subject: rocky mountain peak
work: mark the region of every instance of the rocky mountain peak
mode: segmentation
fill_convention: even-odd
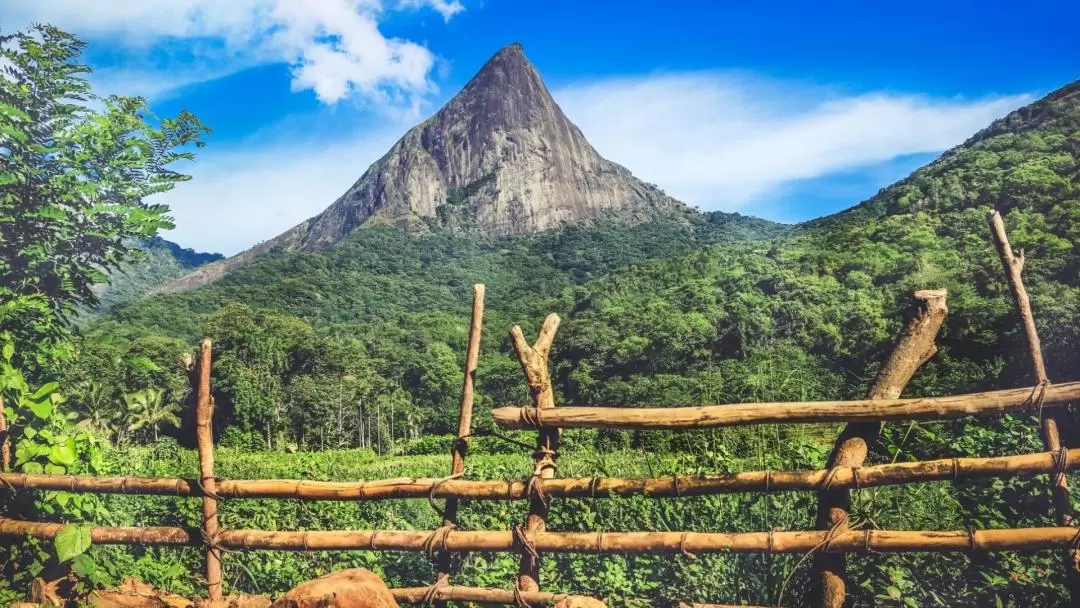
[[[551,107],[555,103],[536,69],[526,57],[522,45],[515,43],[502,49],[487,62],[448,106],[457,106],[457,110],[486,124],[506,128],[525,126],[539,118],[539,113],[534,110]]]
[[[634,222],[686,207],[655,188],[636,179],[624,168],[601,157],[559,107],[520,44],[514,43],[498,51],[452,100],[430,118],[410,130],[347,191],[321,214],[235,257],[208,266],[165,287],[163,291],[186,290],[211,281],[234,268],[245,266],[271,249],[312,249],[332,246],[366,223],[391,224],[410,231],[424,231],[439,227],[496,236],[534,233],[610,213]]]

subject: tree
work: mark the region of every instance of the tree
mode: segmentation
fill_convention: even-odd
[[[63,337],[65,322],[79,305],[93,306],[98,302],[92,287],[106,280],[106,273],[134,255],[130,243],[173,227],[165,205],[149,203],[146,198],[171,190],[176,184],[190,178],[169,168],[176,161],[193,159],[190,146],[200,146],[207,129],[194,115],[182,111],[177,117],[154,120],[144,98],[116,96],[101,98],[94,94],[86,78],[90,68],[76,63],[85,45],[75,37],[52,26],[39,25],[22,32],[0,36],[0,328],[11,330],[16,339],[28,344],[39,343],[42,333],[53,338]]]
[[[178,428],[181,423],[177,415],[181,407],[175,403],[167,403],[164,399],[164,390],[151,388],[132,393],[125,394],[124,398],[127,406],[128,431],[134,432],[143,429],[151,429],[154,441],[158,440],[160,427],[164,424],[168,424]]]
[[[107,438],[111,438],[116,430],[114,423],[121,414],[115,404],[113,390],[108,386],[100,382],[90,381],[78,391],[80,396],[75,406],[81,419],[79,425],[98,433]]]

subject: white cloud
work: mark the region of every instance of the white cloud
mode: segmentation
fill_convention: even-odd
[[[22,25],[33,21],[54,23],[92,40],[106,40],[129,51],[127,61],[137,66],[130,75],[113,74],[112,79],[129,82],[137,90],[161,91],[164,83],[186,83],[200,74],[221,73],[224,65],[234,70],[260,63],[289,63],[293,68],[293,89],[311,89],[324,103],[335,103],[350,97],[379,104],[410,105],[435,89],[429,77],[436,60],[432,52],[414,41],[386,37],[379,29],[379,22],[388,12],[380,0],[140,0],[136,2],[73,2],[69,0],[37,0],[33,2],[4,3],[0,8],[0,21]],[[149,73],[138,63],[146,51],[161,45],[175,45],[179,43],[185,47],[190,65],[167,65]],[[397,11],[430,8],[447,20],[465,8],[456,0],[407,0],[393,6]],[[182,69],[183,79],[174,75]]]
[[[611,79],[560,88],[553,93],[563,109],[604,156],[626,166],[639,177],[657,184],[680,200],[709,210],[750,211],[787,183],[873,166],[905,155],[938,152],[960,143],[994,119],[1031,100],[1028,94],[967,100],[884,93],[844,95],[826,87],[773,81],[732,73],[690,73]]]
[[[346,191],[374,161],[383,155],[405,131],[399,126],[367,134],[362,138],[334,142],[282,140],[261,145],[236,147],[230,150],[200,152],[196,164],[176,164],[175,169],[193,176],[192,180],[179,185],[156,201],[169,205],[177,227],[163,236],[180,244],[200,250],[233,254],[274,236],[319,213]]]
[[[403,8],[419,9],[428,6],[442,15],[445,21],[449,21],[453,16],[465,10],[465,8],[459,0],[402,0],[399,5]]]

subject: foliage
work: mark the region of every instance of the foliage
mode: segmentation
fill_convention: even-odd
[[[164,397],[164,390],[149,388],[138,392],[125,395],[125,401],[127,409],[127,431],[132,432],[143,430],[149,430],[154,441],[159,440],[159,431],[162,425],[180,426],[181,422],[177,415],[180,409],[179,404],[165,402]]]
[[[55,323],[69,317],[77,305],[93,305],[97,299],[92,287],[105,279],[104,271],[118,267],[129,255],[128,240],[154,237],[159,229],[172,227],[164,206],[147,202],[145,197],[166,192],[188,177],[169,168],[174,162],[194,158],[187,146],[200,144],[205,127],[189,112],[159,120],[156,126],[148,123],[146,101],[136,97],[95,97],[85,76],[90,70],[76,62],[85,44],[57,28],[43,25],[0,37],[0,239],[0,306],[36,306],[33,326],[17,315],[0,317],[3,329],[11,331],[21,346],[35,344],[44,329],[55,337],[62,336],[62,327]]]
[[[62,407],[66,400],[58,391],[59,387],[55,381],[32,389],[21,371],[13,364],[15,349],[10,336],[4,336],[0,350],[0,393],[3,399],[4,413],[14,445],[14,469],[27,473],[68,474],[101,474],[104,466],[101,445],[95,436],[71,424],[74,414],[64,414]],[[58,491],[45,491],[32,496],[17,495],[0,509],[9,516],[24,517],[32,514],[37,517],[85,520],[94,520],[107,516],[107,512],[98,496]],[[31,577],[57,566],[56,559],[63,563],[84,552],[88,539],[85,534],[68,530],[57,545],[58,555],[54,557],[47,552],[12,546],[6,563],[1,568],[6,579],[26,584]],[[96,571],[86,558],[79,561],[80,568],[87,572]]]

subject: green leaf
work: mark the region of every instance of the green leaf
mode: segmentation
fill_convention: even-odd
[[[42,401],[30,401],[28,405],[32,413],[39,418],[44,420],[49,418],[51,416],[53,409],[52,403],[46,399]]]
[[[84,553],[74,557],[72,561],[72,569],[77,575],[88,578],[97,573],[99,567],[94,560]]]
[[[41,386],[30,398],[34,400],[40,400],[49,395],[57,391],[59,387],[59,382],[50,382]]]
[[[48,455],[49,461],[54,464],[69,466],[75,463],[75,447],[73,439],[68,439],[65,443],[53,446]]]
[[[2,349],[2,353],[5,360],[10,361],[14,354],[14,345],[12,342],[8,342],[3,345]]]
[[[91,545],[91,534],[89,526],[80,526],[71,524],[67,526],[58,532],[54,540],[54,544],[57,556],[61,562],[66,562],[86,552]]]

